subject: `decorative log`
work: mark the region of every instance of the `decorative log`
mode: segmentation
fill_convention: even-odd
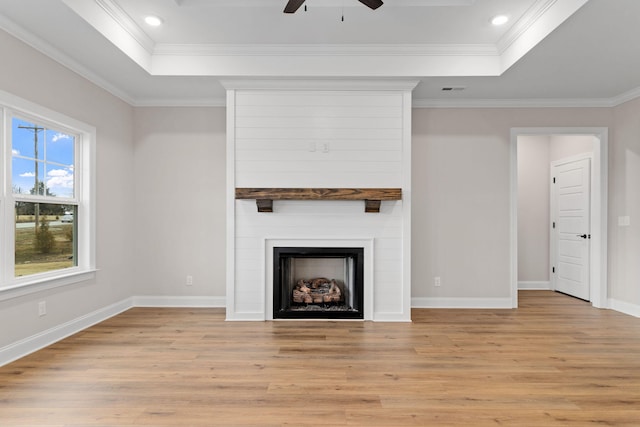
[[[339,302],[343,300],[340,287],[335,279],[317,278],[312,279],[299,279],[292,293],[292,298],[294,303],[318,304],[323,303]]]
[[[292,297],[294,302],[297,303],[303,303],[306,293],[300,291],[294,288]]]
[[[329,279],[323,278],[317,278],[311,280],[311,286],[313,289],[317,289],[319,286],[330,283],[329,282]]]
[[[325,303],[332,302],[339,302],[341,299],[341,293],[340,289],[335,280],[331,280],[330,287],[328,294],[325,294],[323,298]]]

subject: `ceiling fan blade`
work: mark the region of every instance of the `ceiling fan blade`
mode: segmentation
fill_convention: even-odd
[[[359,1],[363,4],[370,8],[375,10],[376,9],[383,5],[383,1],[381,0],[357,0]]]
[[[289,0],[287,4],[284,9],[284,13],[295,13],[305,1],[306,0]]]

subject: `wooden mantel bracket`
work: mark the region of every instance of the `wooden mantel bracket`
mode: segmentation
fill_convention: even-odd
[[[365,203],[365,212],[370,213],[379,213],[382,200],[402,200],[402,194],[401,188],[236,188],[235,195],[235,199],[255,199],[257,204],[258,212],[273,212],[273,200],[363,200]]]

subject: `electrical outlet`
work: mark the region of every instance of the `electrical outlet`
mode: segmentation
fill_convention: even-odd
[[[193,285],[193,276],[189,275],[187,275],[186,278],[186,285],[189,286]]]
[[[46,303],[45,301],[41,301],[38,305],[38,312],[39,316],[43,316],[46,315]]]
[[[435,278],[434,276],[434,286],[439,287],[441,286],[441,280],[440,276],[436,276]]]

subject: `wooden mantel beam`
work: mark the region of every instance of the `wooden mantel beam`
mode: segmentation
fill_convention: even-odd
[[[402,193],[400,188],[236,188],[235,199],[255,199],[259,212],[273,212],[273,200],[361,200],[365,201],[365,212],[371,212],[375,213],[379,212],[381,201],[386,200],[402,200]]]

